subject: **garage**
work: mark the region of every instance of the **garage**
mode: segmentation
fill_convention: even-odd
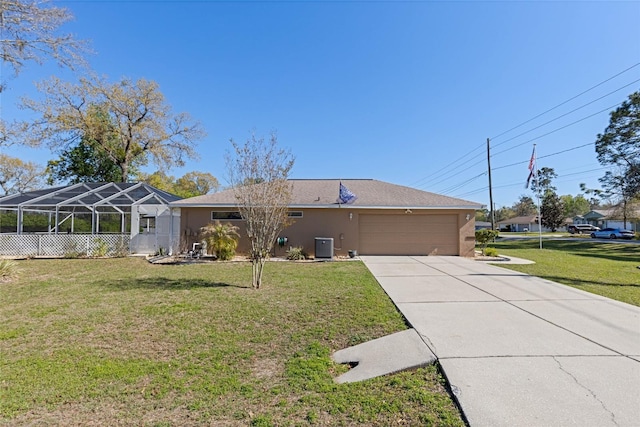
[[[359,252],[364,255],[459,255],[459,243],[458,216],[454,214],[425,214],[421,215],[411,214],[360,214],[359,219]]]

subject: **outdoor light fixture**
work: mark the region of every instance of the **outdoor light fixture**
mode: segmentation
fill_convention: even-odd
[[[466,218],[467,221],[470,220],[470,214],[468,214],[467,213]]]
[[[352,220],[353,216],[353,215],[350,211],[349,215],[349,219]]]
[[[405,212],[405,214],[410,214],[412,213],[411,209],[406,209]]]

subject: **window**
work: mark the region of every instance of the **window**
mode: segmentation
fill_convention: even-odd
[[[228,220],[241,220],[242,218],[239,212],[235,211],[212,211],[211,214],[211,219],[214,220],[221,220],[219,221]]]
[[[289,211],[288,213],[288,217],[291,218],[302,218],[303,216],[303,212],[301,211]]]

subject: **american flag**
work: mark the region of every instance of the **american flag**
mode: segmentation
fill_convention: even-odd
[[[530,172],[528,177],[527,180],[525,188],[528,188],[531,180],[533,177],[535,173],[535,159],[536,161],[535,152],[535,144],[533,150],[530,160],[528,168]]]
[[[352,204],[358,198],[355,194],[350,191],[340,182],[338,202],[340,204]]]

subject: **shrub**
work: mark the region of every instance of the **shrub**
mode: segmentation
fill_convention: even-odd
[[[206,245],[207,253],[216,255],[219,260],[231,260],[235,254],[238,244],[238,240],[240,236],[238,232],[238,227],[230,223],[223,224],[219,221],[215,221],[214,223],[210,223],[200,229],[202,239]]]
[[[63,243],[63,256],[64,258],[73,259],[78,258],[82,256],[82,253],[79,248],[77,243],[73,240],[69,240]]]
[[[487,254],[485,252],[487,245],[497,237],[499,233],[497,230],[483,229],[479,229],[481,230],[476,230],[475,234],[476,242],[481,245],[482,253],[483,255]]]
[[[96,257],[104,257],[107,255],[109,248],[108,244],[102,239],[95,239],[94,242],[95,243],[95,247],[93,251],[93,256]]]
[[[11,260],[3,259],[0,262],[0,279],[9,279],[16,276],[18,271],[18,267],[16,262]]]
[[[307,258],[307,254],[304,252],[303,247],[292,247],[286,252],[287,254],[286,258],[289,260],[294,260],[292,261],[300,260],[304,260]]]
[[[125,238],[124,237],[120,237],[116,244],[113,255],[114,257],[119,258],[127,257],[129,255],[130,251],[129,246],[128,246]]]
[[[496,248],[490,247],[488,247],[484,249],[484,255],[491,257],[495,257],[499,256],[498,251]]]

